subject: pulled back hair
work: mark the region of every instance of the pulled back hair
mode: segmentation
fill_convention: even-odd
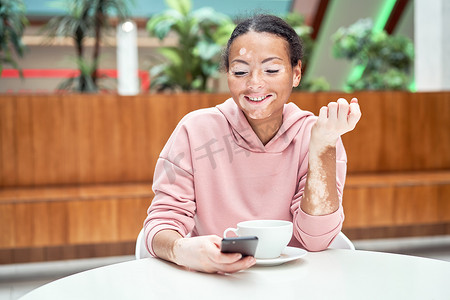
[[[230,48],[234,40],[238,37],[251,31],[262,33],[270,33],[278,36],[286,40],[289,45],[289,54],[291,65],[293,66],[297,65],[298,61],[302,59],[303,53],[303,46],[297,34],[293,28],[283,20],[281,18],[271,15],[262,14],[246,19],[238,24],[232,33],[228,41],[227,46],[222,56],[222,66],[227,72],[229,69],[229,56]]]

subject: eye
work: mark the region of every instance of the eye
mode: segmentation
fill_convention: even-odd
[[[243,76],[247,74],[247,72],[243,71],[237,71],[233,72],[233,75],[238,76]]]
[[[266,73],[273,74],[278,73],[280,71],[277,69],[270,69],[265,71],[268,72]]]

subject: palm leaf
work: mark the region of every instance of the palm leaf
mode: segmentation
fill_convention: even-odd
[[[165,1],[168,6],[169,7],[181,13],[182,15],[187,16],[190,11],[191,11],[192,7],[192,2],[189,0],[165,0]]]
[[[174,47],[164,47],[158,49],[158,52],[162,55],[172,64],[176,66],[182,65],[183,63],[183,59],[181,51],[178,48]]]
[[[81,75],[76,79],[63,82],[60,87],[71,89],[83,92],[94,92],[98,90],[97,81],[97,63],[100,52],[100,44],[101,34],[103,30],[111,28],[109,20],[111,16],[117,17],[121,21],[125,20],[129,15],[128,3],[133,0],[63,0],[51,2],[53,6],[64,6],[66,10],[66,15],[52,18],[43,29],[47,34],[50,39],[59,36],[64,36],[72,38],[77,51],[78,57],[76,63]],[[95,48],[93,58],[89,61],[84,58],[84,38],[91,35],[95,36]]]
[[[196,46],[194,50],[195,51],[194,53],[198,56],[204,60],[210,60],[214,57],[221,52],[222,47],[219,45],[213,42],[205,40],[201,40]]]
[[[18,57],[22,57],[24,54],[25,47],[21,41],[25,27],[28,25],[28,21],[25,16],[26,10],[25,6],[22,0],[8,1],[10,0],[0,0],[0,58],[1,56],[0,65],[1,69],[3,69],[3,64],[8,64],[19,71],[21,77],[22,73],[12,54],[15,53]]]

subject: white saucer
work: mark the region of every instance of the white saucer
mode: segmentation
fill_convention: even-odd
[[[307,254],[307,251],[303,249],[294,247],[289,247],[289,246],[284,249],[279,257],[271,259],[256,259],[256,265],[265,266],[274,266],[286,263],[287,262],[298,259],[302,257]]]

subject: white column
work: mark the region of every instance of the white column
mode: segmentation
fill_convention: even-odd
[[[446,0],[414,0],[414,33],[415,55],[415,78],[417,91],[437,91],[450,90],[450,1]]]
[[[121,95],[135,95],[139,93],[138,63],[137,36],[137,25],[132,21],[127,21],[118,25],[117,30],[117,58],[118,80],[118,93]]]

